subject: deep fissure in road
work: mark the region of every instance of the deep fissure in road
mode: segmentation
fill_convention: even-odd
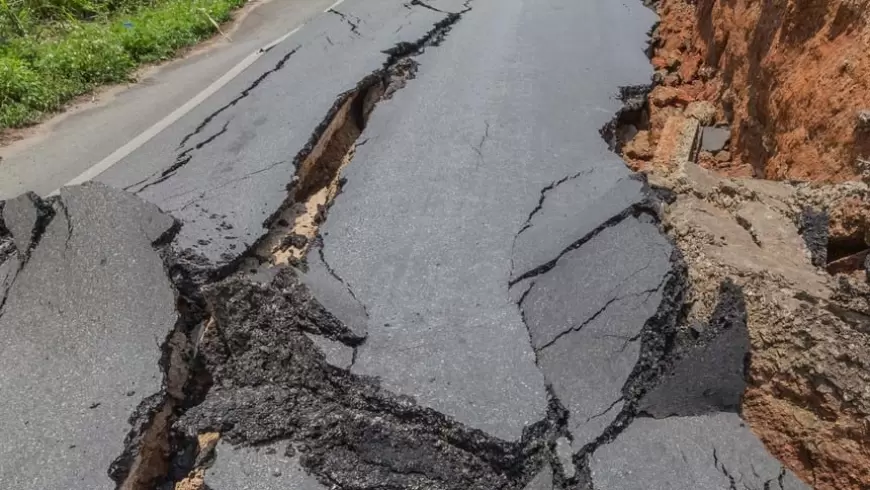
[[[364,341],[319,305],[293,270],[284,267],[265,285],[245,277],[241,260],[217,273],[204,271],[208,266],[187,251],[163,250],[179,295],[179,321],[163,346],[164,391],[144,401],[131,419],[134,427],[126,440],[127,451],[114,463],[110,475],[126,489],[203,486],[202,472],[219,437],[233,444],[256,445],[281,439],[289,444],[288,454],[302,449],[301,464],[324,481],[345,488],[511,488],[519,489],[536,474],[544,461],[552,459],[551,449],[557,434],[564,434],[564,410],[552,404],[548,418],[526,428],[522,442],[506,443],[381,389],[376,381],[330,366],[306,334],[315,335],[353,347]],[[335,105],[295,160],[297,171],[286,202],[267,221],[270,230],[245,255],[263,262],[290,263],[305,268],[302,259],[340,186],[339,172],[352,158],[356,142],[377,102],[390,96],[416,74],[416,63],[412,57],[439,43],[461,15],[449,14],[417,43],[403,43],[390,50],[384,68],[362,80],[355,89],[338,97]],[[266,414],[281,414],[276,423],[262,424]]]
[[[162,369],[168,386],[162,397],[143,402],[127,442],[128,451],[113,467],[113,477],[129,489],[150,488],[157,484],[181,489],[201,487],[218,438],[235,445],[256,446],[280,441],[287,445],[286,456],[300,455],[299,463],[325,483],[351,489],[427,487],[438,489],[521,489],[547,464],[556,469],[553,482],[560,488],[591,488],[589,454],[618,436],[638,415],[643,398],[669,369],[686,286],[685,271],[678,253],[672,258],[673,268],[661,283],[662,300],[654,316],[646,321],[639,336],[642,351],[622,390],[623,408],[603,432],[573,455],[574,471],[556,454],[557,439],[571,437],[566,427],[569,414],[550,388],[548,417],[525,428],[521,441],[509,443],[467,427],[438,412],[417,405],[380,388],[377,382],[330,365],[309,336],[314,335],[353,349],[366,339],[339,322],[311,295],[298,273],[283,264],[306,268],[304,258],[331,203],[341,189],[340,170],[351,162],[357,142],[378,102],[402,88],[416,73],[415,55],[439,43],[462,14],[450,14],[417,43],[400,44],[386,53],[390,56],[382,69],[360,81],[355,89],[341,95],[295,161],[297,171],[284,204],[267,220],[268,232],[244,254],[257,261],[279,265],[279,272],[263,284],[246,276],[241,259],[216,274],[203,274],[196,258],[185,252],[165,255],[180,295],[180,322],[165,344]],[[631,205],[570,246],[551,261],[518,276],[512,284],[547,273],[565,255],[626,218],[644,216],[658,223],[654,201]],[[623,119],[637,117],[633,106],[621,112]]]

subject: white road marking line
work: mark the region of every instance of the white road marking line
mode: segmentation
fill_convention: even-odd
[[[337,0],[336,2],[326,9],[325,8],[324,13],[328,12],[341,4],[346,0]]]
[[[68,182],[64,186],[78,185],[93,179],[144,144],[196,107],[236,77],[257,60],[270,49],[288,38],[300,30],[304,26],[299,26],[255,51],[242,60],[222,76],[181,106],[118,149]],[[56,189],[48,195],[53,196],[59,194],[60,189]]]

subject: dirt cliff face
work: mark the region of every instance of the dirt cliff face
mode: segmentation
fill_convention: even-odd
[[[659,84],[650,95],[650,133],[643,136],[653,149],[665,120],[676,113],[695,110],[699,102],[711,102],[714,113],[710,122],[730,125],[731,142],[724,155],[700,155],[701,165],[734,176],[837,182],[857,180],[870,170],[870,121],[870,95],[870,31],[868,0],[698,0],[696,4],[681,0],[662,0],[658,8],[661,20],[654,42],[654,64]],[[642,151],[627,155],[635,167],[643,167],[646,159]]]
[[[870,490],[870,231],[870,0],[660,0],[657,6],[661,22],[653,33],[650,53],[655,75],[645,106],[624,119],[612,142],[632,168],[648,173],[651,183],[673,198],[663,211],[669,232],[685,256],[691,276],[690,320],[710,313],[719,283],[730,279],[745,290],[751,346],[748,386],[742,401],[742,414],[771,452],[814,488],[828,490]]]

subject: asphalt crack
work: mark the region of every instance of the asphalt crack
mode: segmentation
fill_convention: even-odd
[[[443,13],[449,13],[444,11],[430,5],[420,0],[413,0],[403,5],[410,7],[411,6],[419,6],[436,12]]]
[[[287,62],[302,46],[298,46],[285,54],[271,69],[264,72],[229,102],[206,116],[193,131],[185,135],[177,147],[177,151],[183,149],[191,138],[199,134],[216,118],[225,111],[233,107],[253,93],[255,89],[271,75],[281,70]],[[174,163],[168,168],[162,171],[154,173],[143,179],[123,188],[128,191],[147,182],[156,176],[160,175],[158,181],[146,185],[136,191],[137,194],[146,188],[164,181],[189,162],[192,157],[190,153],[192,149],[187,149],[178,154]],[[197,150],[212,142],[226,131],[231,119],[224,124],[223,129],[192,148]]]
[[[335,9],[331,8],[327,12],[337,15],[345,22],[349,25],[353,34],[360,36],[359,27],[361,20],[360,18],[352,15],[343,13]]]
[[[133,192],[137,194],[142,192],[148,188],[159,184],[167,180],[176,174],[179,170],[190,162],[193,157],[192,153],[201,149],[213,142],[226,133],[232,118],[226,121],[221,129],[204,140],[178,154],[174,163],[168,168],[162,171],[158,179],[152,182],[146,183]],[[129,190],[137,185],[141,184],[155,176],[153,175],[135,184],[125,187],[124,190]]]
[[[338,274],[329,264],[325,257],[325,253],[322,244],[318,249],[318,256],[327,271],[330,275],[344,286],[350,295],[361,307],[366,317],[370,317],[368,311],[364,303],[360,301],[349,284],[341,277]],[[356,360],[356,351],[354,351],[353,362]]]
[[[226,181],[218,185],[202,190],[195,190],[187,191],[170,196],[165,199],[170,200],[186,195],[194,193],[199,193],[197,197],[187,201],[179,207],[172,209],[166,209],[165,212],[170,212],[181,211],[198,202],[205,199],[206,195],[212,192],[217,191],[228,186],[251,178],[257,175],[268,171],[280,165],[289,163],[287,160],[282,160],[270,164],[260,169],[247,173],[243,175]]]
[[[603,222],[594,229],[562,250],[555,258],[543,264],[529,270],[510,280],[508,285],[511,287],[523,280],[541,275],[546,273],[553,269],[560,259],[566,254],[581,247],[592,239],[604,230],[615,226],[630,217],[637,217],[643,214],[650,215],[657,219],[655,211],[652,207],[649,202],[634,203],[625,208],[620,212]]]
[[[539,199],[537,204],[530,213],[518,232],[517,235],[518,236],[531,226],[531,221],[536,214],[542,209],[548,193],[560,185],[568,181],[590,172],[589,170],[585,170],[564,177],[558,181],[554,181],[541,189]]]
[[[603,306],[582,322],[559,333],[552,339],[540,346],[537,350],[543,350],[553,345],[559,340],[565,336],[573,332],[578,332],[595,320],[609,309],[614,304],[628,299],[646,295],[647,297],[660,290],[664,283],[664,282],[655,288],[645,290],[611,298]]]
[[[281,70],[287,62],[302,46],[298,46],[291,50],[281,57],[272,68],[264,72],[232,100],[211,113],[190,133],[184,136],[178,146],[178,149],[183,148],[187,143],[189,139],[198,134],[212,121],[219,115],[226,110],[234,106],[247,97],[262,83],[273,74]]]
[[[68,251],[70,246],[70,242],[72,238],[73,234],[73,225],[66,203],[61,199],[57,199],[57,207],[59,207],[64,216],[67,226],[67,234],[64,245],[64,252]]]

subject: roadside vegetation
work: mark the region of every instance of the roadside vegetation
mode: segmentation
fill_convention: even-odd
[[[73,97],[89,92],[99,85],[129,81],[132,71],[142,64],[170,58],[181,48],[197,43],[216,32],[220,23],[229,19],[233,10],[247,0],[0,0],[0,128],[21,127],[36,122],[46,113],[58,110]]]

